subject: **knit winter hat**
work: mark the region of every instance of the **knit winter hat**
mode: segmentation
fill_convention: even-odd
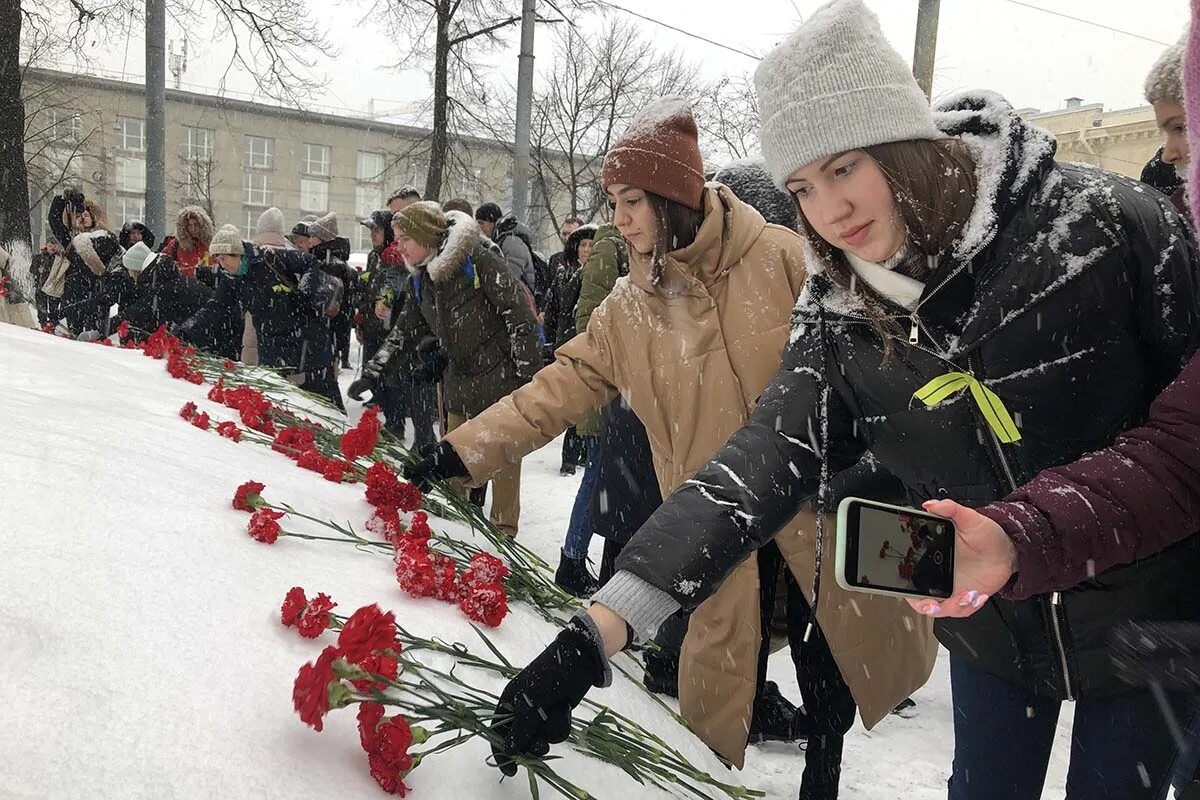
[[[147,245],[142,242],[136,242],[129,248],[125,252],[122,257],[122,262],[126,270],[133,272],[140,272],[148,263],[153,258],[154,254]]]
[[[504,216],[500,207],[495,202],[486,202],[479,206],[474,215],[476,220],[493,223],[497,223]]]
[[[1152,67],[1146,78],[1144,92],[1147,102],[1164,102],[1184,105],[1183,60],[1186,51],[1187,35],[1186,30],[1183,37],[1174,44],[1165,49]]]
[[[225,224],[214,235],[209,247],[209,254],[214,255],[242,255],[245,250],[240,230],[232,224]]]
[[[424,247],[433,248],[438,247],[448,228],[448,222],[440,206],[434,201],[419,201],[396,213],[392,219],[392,226],[397,236],[406,235]]]
[[[255,235],[252,243],[261,246],[284,248],[289,246],[284,234],[285,220],[282,211],[274,206],[261,213],[257,221]]]
[[[697,126],[688,101],[676,96],[666,96],[648,105],[634,120],[605,156],[602,171],[602,187],[614,184],[626,184],[655,194],[693,209],[700,209],[705,180],[703,161],[699,150]]]
[[[317,239],[321,242],[328,242],[339,237],[337,218],[336,212],[330,212],[314,220],[308,226],[308,235]]]
[[[777,186],[784,189],[787,178],[799,167],[850,150],[891,142],[945,138],[934,124],[929,102],[915,81],[909,66],[885,39],[876,16],[861,0],[834,0],[814,12],[810,19],[765,57],[754,74],[761,118],[760,142],[765,162]]]

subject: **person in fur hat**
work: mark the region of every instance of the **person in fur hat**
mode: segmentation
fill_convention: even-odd
[[[175,218],[175,235],[167,237],[160,251],[173,258],[182,274],[188,277],[196,277],[207,284],[215,282],[215,273],[211,268],[211,261],[208,248],[214,234],[214,223],[206,211],[200,206],[191,205],[182,207]]]
[[[1181,182],[1171,194],[1172,201],[1180,211],[1190,217],[1190,212],[1187,205],[1187,187],[1181,180],[1186,179],[1190,156],[1187,115],[1184,106],[1183,60],[1186,48],[1186,32],[1184,37],[1166,49],[1152,67],[1145,80],[1144,94],[1154,111],[1156,123],[1164,138],[1160,157],[1162,162],[1174,169]]]

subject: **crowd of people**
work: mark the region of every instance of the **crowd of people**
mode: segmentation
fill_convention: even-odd
[[[628,646],[640,648],[648,688],[679,697],[681,713],[710,748],[738,767],[750,743],[804,741],[801,800],[838,797],[844,737],[858,714],[868,730],[902,707],[930,677],[939,644],[949,651],[954,718],[951,800],[1023,800],[1040,797],[1062,702],[1075,701],[1068,797],[1163,798],[1169,786],[1194,792],[1200,725],[1191,661],[1155,662],[1157,623],[1200,621],[1189,565],[1200,566],[1200,269],[1184,173],[1190,165],[1185,90],[1186,38],[1162,54],[1145,87],[1166,141],[1139,182],[1056,159],[1054,137],[1024,121],[1000,95],[966,91],[931,106],[861,0],[832,0],[764,59],[756,74],[763,157],[706,172],[689,103],[669,97],[647,107],[605,156],[602,178],[611,220],[598,226],[573,217],[560,225],[561,251],[544,259],[527,225],[494,203],[433,202],[406,186],[363,220],[373,243],[364,271],[349,267],[350,244],[333,213],[299,219],[286,235],[283,213],[269,208],[251,241],[190,205],[157,250],[155,233],[136,220],[113,233],[99,204],[72,190],[54,199],[48,221],[53,235],[33,263],[38,323],[83,338],[108,337],[122,320],[138,338],[163,325],[201,349],[271,368],[341,408],[338,371],[350,368],[351,337],[361,342],[361,375],[348,385],[349,398],[379,404],[389,428],[419,452],[408,479],[453,481],[479,505],[501,532],[520,533],[522,457],[562,435],[561,474],[581,473],[554,580],[591,604],[505,688],[496,722],[496,765],[514,775],[516,755],[546,756],[585,693],[610,681],[609,657]],[[829,510],[848,495],[925,508],[957,524],[955,596],[944,602],[854,595],[830,580]],[[796,707],[765,674],[775,639],[789,646],[803,703]],[[952,376],[964,391],[928,408],[913,399],[932,381]],[[587,566],[590,541],[605,538],[598,575]],[[1003,430],[995,406],[1016,423]]]

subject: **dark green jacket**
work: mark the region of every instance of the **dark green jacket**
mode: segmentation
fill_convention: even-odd
[[[536,320],[526,296],[503,261],[482,244],[477,223],[467,215],[452,211],[447,214],[450,226],[446,239],[432,259],[414,275],[401,307],[395,313],[392,329],[374,357],[364,368],[364,374],[377,379],[385,370],[403,372],[416,365],[417,346],[429,336],[436,336],[450,361],[442,379],[445,411],[467,417],[474,416],[529,381],[542,364]]]
[[[618,278],[628,274],[628,263],[627,246],[614,225],[605,225],[600,227],[594,238],[591,253],[582,268],[579,296],[575,308],[576,332],[585,332],[591,315],[612,290]],[[582,436],[596,436],[602,432],[602,412],[594,412],[576,425],[576,432]]]

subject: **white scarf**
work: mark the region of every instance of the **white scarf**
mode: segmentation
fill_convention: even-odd
[[[856,275],[885,297],[910,311],[915,310],[926,284],[913,278],[894,272],[894,267],[904,259],[908,248],[902,247],[895,255],[881,263],[868,262],[847,251],[843,251]]]

